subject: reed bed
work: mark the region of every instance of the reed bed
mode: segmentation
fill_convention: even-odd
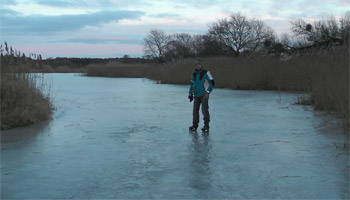
[[[51,97],[51,92],[47,89],[50,89],[44,80],[43,74],[28,73],[30,69],[24,64],[13,64],[11,65],[2,63],[1,70],[1,128],[2,130],[16,127],[25,126],[47,120],[51,118],[54,109]]]

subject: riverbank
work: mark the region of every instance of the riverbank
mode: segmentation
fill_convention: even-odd
[[[339,118],[343,119],[344,130],[349,133],[349,48],[346,46],[294,56],[283,59],[272,57],[226,57],[208,58],[204,59],[204,67],[211,72],[215,79],[217,88],[226,88],[240,90],[268,90],[308,92],[309,96],[300,98],[299,103],[304,104],[313,105],[315,109],[333,113]],[[89,65],[87,71],[86,76],[117,77],[145,77],[165,83],[178,84],[189,84],[190,77],[193,72],[194,59],[188,59],[175,62],[156,65],[111,63],[104,65]]]

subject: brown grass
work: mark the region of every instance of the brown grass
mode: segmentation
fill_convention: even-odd
[[[10,67],[2,65],[1,82],[1,128],[2,130],[16,127],[29,125],[50,119],[53,111],[53,106],[50,98],[50,94],[45,95],[43,91],[46,87],[45,82],[39,80],[44,80],[37,74],[25,73],[26,67],[22,65],[16,66],[9,66],[17,72],[10,70],[2,70]]]
[[[220,57],[203,59],[206,69],[210,71],[216,81],[216,87],[233,89],[256,90],[268,90],[291,91],[308,92],[311,97],[300,101],[301,103],[312,104],[318,109],[328,111],[335,111],[344,121],[345,130],[349,131],[349,50],[347,46],[325,50],[317,51],[303,55],[296,55],[283,59],[272,57]],[[191,75],[194,68],[194,59],[188,59],[173,63],[167,63],[159,65],[132,65],[116,63],[112,63],[105,65],[92,65],[88,67],[87,74],[89,76],[122,77],[145,77],[165,83],[178,84],[189,84]]]

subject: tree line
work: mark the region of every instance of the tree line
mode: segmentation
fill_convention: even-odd
[[[18,66],[22,66],[21,71],[25,65],[28,69],[39,70],[43,68],[43,66],[51,66],[54,70],[58,67],[66,66],[72,69],[78,69],[87,66],[91,64],[105,64],[113,62],[125,63],[130,64],[142,64],[151,63],[155,61],[149,59],[143,58],[133,58],[128,55],[124,55],[123,57],[119,58],[76,58],[60,57],[43,59],[41,54],[31,53],[27,55],[23,52],[14,48],[5,41],[3,44],[0,44],[0,54],[1,72],[9,72],[18,71]]]
[[[87,66],[91,64],[106,64],[111,62],[115,62],[133,64],[140,64],[149,63],[152,61],[147,59],[141,58],[132,58],[128,55],[125,55],[121,58],[70,58],[64,57],[50,58],[46,59],[43,61],[45,65],[48,65],[54,68],[62,66],[67,66],[71,68],[79,68]]]
[[[316,21],[312,24],[308,23],[301,19],[291,21],[292,29],[292,35],[286,34],[282,34],[279,38],[276,34],[273,29],[268,26],[261,20],[249,17],[239,13],[232,14],[230,17],[218,20],[210,25],[206,34],[198,35],[193,35],[186,33],[182,33],[168,34],[164,31],[159,29],[153,29],[149,31],[144,39],[144,50],[145,58],[157,60],[159,62],[184,59],[184,58],[203,57],[228,56],[233,56],[257,54],[271,54],[279,56],[313,48],[327,48],[338,45],[349,44],[350,20],[350,11],[348,11],[338,20],[333,17],[320,21]]]

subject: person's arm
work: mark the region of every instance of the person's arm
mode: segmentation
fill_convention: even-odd
[[[215,85],[215,82],[212,76],[209,71],[206,73],[205,79],[206,78],[207,79],[209,83],[209,88],[208,86],[207,92],[211,93]]]
[[[191,78],[191,83],[189,91],[189,93],[188,97],[191,103],[193,100],[193,75]]]
[[[193,93],[193,76],[191,76],[191,82],[189,90],[189,95],[192,95]]]

